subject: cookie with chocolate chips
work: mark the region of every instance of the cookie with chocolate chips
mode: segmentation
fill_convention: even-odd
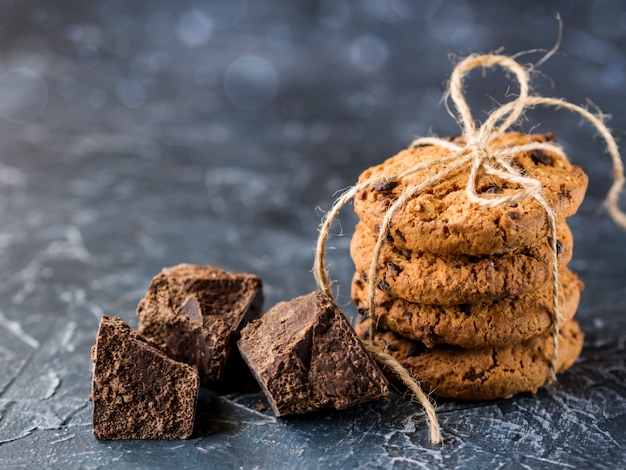
[[[429,348],[441,343],[470,348],[499,347],[515,344],[545,333],[551,328],[551,313],[553,309],[552,283],[544,283],[535,290],[490,302],[444,306],[413,303],[396,297],[392,297],[380,290],[375,291],[375,323],[383,329],[391,330],[411,340],[420,341]],[[577,310],[580,298],[580,293],[584,286],[576,274],[564,267],[560,272],[560,288],[559,305],[562,318],[561,323],[572,318]],[[352,298],[359,312],[366,316],[369,309],[367,285],[356,273],[352,283]]]
[[[467,349],[449,345],[439,345],[428,349],[423,343],[405,338],[393,332],[378,330],[374,336],[374,343],[390,354],[417,379],[424,390],[439,396],[468,401],[488,400],[500,398],[509,398],[517,394],[527,392],[534,393],[547,382],[553,350],[553,340],[550,332],[516,344],[499,347],[490,347],[475,349]],[[575,320],[569,320],[562,325],[559,336],[559,350],[557,358],[556,372],[560,373],[572,366],[581,353],[584,336]],[[356,330],[360,337],[369,338],[370,320],[358,324]]]
[[[381,249],[378,265],[378,288],[393,296],[412,302],[426,304],[451,305],[493,301],[504,297],[517,295],[537,287],[549,279],[552,266],[552,246],[548,238],[544,237],[533,245],[519,248],[515,251],[503,254],[482,256],[462,255],[438,255],[402,248],[387,240]],[[362,223],[358,223],[351,241],[350,252],[358,273],[363,281],[367,281],[377,237],[375,233]],[[563,222],[558,225],[557,236],[558,257],[560,266],[565,266],[571,259],[573,247],[573,238],[568,226]]]
[[[544,208],[534,198],[495,208],[482,207],[468,200],[465,192],[469,173],[466,168],[461,168],[409,200],[392,218],[389,235],[398,247],[408,249],[445,255],[454,254],[479,255],[508,253],[539,242],[549,234],[550,229]],[[510,163],[526,176],[537,180],[541,183],[544,197],[558,218],[562,219],[575,213],[584,198],[588,179],[582,169],[553,152],[541,150],[532,150],[512,155]],[[390,180],[362,191],[354,197],[354,209],[363,223],[373,230],[380,226],[387,211],[408,186],[417,185],[452,164],[446,163],[417,172],[400,180]],[[369,168],[360,175],[358,183],[362,183],[373,177],[392,176],[421,163],[438,159],[451,155],[449,150],[434,146],[422,146],[406,149],[379,165]],[[476,191],[483,196],[506,196],[515,194],[519,187],[480,170],[476,182]],[[510,131],[492,142],[493,149],[555,140],[554,133],[529,135]],[[456,138],[453,142],[462,143],[462,138]]]

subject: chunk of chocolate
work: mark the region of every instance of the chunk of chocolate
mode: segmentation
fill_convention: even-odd
[[[395,181],[390,181],[378,184],[374,187],[374,191],[385,193],[391,192],[395,188],[398,186],[399,182]]]
[[[268,311],[262,318],[247,325],[242,331],[237,346],[262,387],[276,416],[305,413],[324,407],[340,409],[388,395],[388,382],[372,358],[366,351],[350,325],[333,300],[319,291],[285,302],[281,302]]]
[[[202,384],[213,386],[223,381],[227,363],[233,351],[234,355],[228,367],[237,367],[237,360],[245,368],[235,345],[240,329],[245,323],[259,315],[263,301],[261,279],[251,274],[234,274],[215,267],[185,264],[163,269],[161,273],[154,277],[145,296],[140,302],[137,309],[140,333],[158,344],[180,361],[197,366]]]
[[[119,318],[102,316],[95,344],[92,349],[93,376],[92,393],[88,400],[93,401],[93,434],[100,439],[186,439],[192,435],[199,387],[199,377],[196,368],[173,360],[144,339]]]
[[[552,165],[553,161],[551,157],[543,151],[541,150],[533,150],[530,154],[531,158],[535,164]]]

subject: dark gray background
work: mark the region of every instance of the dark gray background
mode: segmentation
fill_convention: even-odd
[[[101,314],[118,315],[137,326],[134,308],[154,275],[163,267],[183,262],[214,264],[228,270],[254,272],[265,280],[266,307],[315,290],[311,269],[318,222],[338,191],[353,184],[361,171],[403,149],[416,135],[458,133],[458,127],[439,102],[455,56],[501,49],[508,54],[553,46],[557,36],[556,11],[563,17],[564,33],[560,51],[535,76],[535,91],[581,104],[590,99],[613,118],[608,123],[621,138],[625,130],[626,3],[617,1],[504,1],[458,2],[394,0],[260,1],[1,1],[0,13],[0,468],[311,468],[616,468],[626,465],[625,236],[608,217],[600,203],[610,184],[610,163],[591,127],[564,112],[540,110],[530,112],[522,130],[556,131],[572,161],[583,166],[590,176],[589,194],[579,213],[569,220],[577,243],[572,267],[587,284],[577,317],[587,335],[581,360],[550,389],[504,401],[475,404],[439,401],[439,413],[445,446],[430,445],[420,408],[396,396],[354,409],[280,420],[253,407],[261,396],[204,397],[199,431],[188,441],[99,442],[91,435],[90,350]],[[497,71],[482,79],[479,72],[470,75],[468,85],[475,117],[484,119],[494,100],[504,101],[509,82]],[[330,271],[338,283],[338,299],[350,318],[354,315],[348,296],[352,268],[347,249],[349,237],[331,238]],[[349,207],[341,219],[348,236],[355,220]],[[541,52],[519,59],[536,63]]]

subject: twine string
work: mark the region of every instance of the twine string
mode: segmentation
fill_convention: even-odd
[[[509,116],[500,127],[500,133],[504,132],[522,116],[525,107],[524,100],[528,97],[530,80],[527,70],[517,62],[507,56],[487,54],[489,55],[471,55],[457,64],[451,75],[449,86],[446,96],[451,98],[457,111],[457,119],[463,130],[463,135],[468,141],[468,146],[475,142],[485,144],[494,137],[490,127],[481,126],[479,130],[476,129],[475,122],[468,103],[464,96],[463,83],[466,74],[477,67],[486,69],[498,65],[514,74],[520,88],[518,98],[510,102],[512,106],[505,111],[498,113],[502,107],[490,114],[494,121],[491,127],[495,127],[496,122]]]
[[[410,381],[404,380],[405,375],[410,375],[402,365],[392,356],[370,342],[364,342],[365,349],[375,358],[375,360],[389,369],[398,376],[402,377],[405,384],[414,395],[417,400],[423,407],[429,427],[431,440],[432,444],[437,444],[441,443],[441,435],[440,426],[436,414],[435,408],[429,398],[424,392],[417,381],[412,376]],[[369,328],[373,329],[373,325]]]
[[[433,176],[424,180],[421,184],[412,186],[407,186],[398,198],[386,212],[382,222],[380,225],[379,235],[376,242],[368,275],[368,316],[375,320],[375,293],[377,285],[378,275],[378,264],[383,246],[389,234],[391,221],[393,216],[407,201],[427,188],[440,181],[450,174],[458,170],[467,164],[471,157],[469,155],[456,162],[456,164],[439,172]],[[375,329],[371,327],[370,332],[372,342],[374,338]]]
[[[559,342],[559,320],[561,316],[559,305],[559,273],[555,214],[543,195],[540,181],[523,174],[510,163],[514,155],[535,150],[548,151],[566,159],[560,146],[551,142],[534,142],[502,148],[495,148],[494,142],[523,117],[525,111],[540,105],[567,110],[579,114],[595,128],[603,139],[613,164],[613,182],[606,196],[605,204],[610,215],[619,226],[626,230],[626,215],[618,206],[619,197],[624,185],[624,170],[617,143],[604,123],[604,114],[595,115],[585,108],[570,103],[562,99],[529,95],[530,83],[529,70],[508,56],[487,54],[470,56],[458,63],[452,72],[446,96],[450,98],[457,112],[456,119],[462,129],[464,144],[433,137],[419,138],[412,142],[411,147],[435,146],[448,151],[449,155],[415,165],[399,173],[371,178],[346,190],[335,202],[322,221],[316,249],[313,273],[319,289],[332,297],[330,277],[324,261],[326,240],[329,236],[330,227],[342,208],[360,192],[390,181],[398,181],[417,172],[436,167],[442,167],[435,175],[425,179],[419,185],[408,185],[386,213],[380,226],[368,277],[368,316],[375,320],[374,296],[378,281],[378,267],[381,250],[389,234],[393,216],[413,197],[444,180],[451,174],[467,166],[468,178],[465,193],[469,201],[482,207],[493,208],[533,198],[545,211],[549,230],[552,255],[551,262],[553,308],[551,314],[553,348],[549,366],[548,383],[555,381]],[[497,65],[514,76],[519,86],[519,96],[493,110],[482,125],[477,126],[463,91],[463,81],[468,72],[476,68],[488,69]],[[377,360],[394,371],[413,393],[425,409],[432,443],[441,442],[441,435],[433,404],[423,392],[419,384],[397,360],[373,344],[374,322],[372,322],[370,341],[363,343]],[[481,170],[517,187],[516,191],[505,196],[480,196],[476,190],[477,177]]]

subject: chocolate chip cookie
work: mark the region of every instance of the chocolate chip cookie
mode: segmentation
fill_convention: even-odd
[[[463,255],[438,255],[400,248],[391,242],[385,243],[379,257],[378,288],[392,295],[415,303],[449,305],[491,301],[531,290],[550,278],[552,258],[552,246],[546,236],[532,245],[520,248],[516,251],[498,255],[481,256]],[[350,252],[361,279],[366,282],[377,237],[378,236],[361,222],[357,225],[351,241]],[[560,266],[565,266],[571,259],[573,247],[573,236],[564,221],[558,225],[558,254]]]
[[[469,171],[465,167],[452,173],[438,183],[409,200],[392,218],[390,235],[398,247],[440,254],[459,254],[478,255],[504,253],[518,250],[523,246],[530,246],[545,238],[549,232],[549,226],[544,208],[534,198],[500,207],[488,208],[469,202],[465,193]],[[584,198],[588,179],[582,169],[553,152],[540,150],[535,150],[513,154],[510,163],[526,176],[536,179],[541,183],[544,197],[558,218],[562,219],[575,213]],[[419,184],[451,164],[447,163],[426,169],[399,180],[393,179],[362,191],[354,197],[354,208],[360,219],[372,230],[380,225],[387,211],[407,186]],[[450,151],[437,146],[423,146],[404,150],[381,164],[368,169],[360,175],[358,183],[362,183],[373,177],[386,176],[391,177],[420,163],[435,160],[450,155]],[[491,195],[500,197],[514,194],[519,187],[481,170],[477,176],[476,189],[478,194],[484,197]],[[528,135],[510,131],[494,141],[491,147],[498,149],[517,145],[554,140],[553,133]]]
[[[411,340],[389,331],[380,331],[375,333],[375,344],[393,356],[418,380],[425,391],[431,391],[438,396],[470,401],[487,400],[510,397],[523,392],[534,393],[547,382],[553,347],[553,342],[550,332],[516,344],[497,348],[465,349],[456,346],[440,345],[428,349],[423,343]],[[584,336],[575,320],[569,320],[562,325],[559,337],[559,351],[556,368],[559,373],[572,366],[581,352]],[[357,325],[357,332],[362,338],[369,337],[369,320]]]
[[[491,302],[445,306],[412,303],[402,299],[392,297],[378,289],[375,298],[375,319],[377,325],[383,329],[394,331],[409,339],[420,341],[429,348],[442,343],[469,348],[500,347],[514,344],[545,333],[551,329],[551,312],[553,308],[552,283],[545,283],[535,290]],[[562,323],[572,318],[577,310],[581,291],[584,285],[577,275],[565,267],[560,272],[561,290],[559,300]],[[352,284],[352,297],[360,314],[367,314],[368,306],[367,284],[355,273]]]

